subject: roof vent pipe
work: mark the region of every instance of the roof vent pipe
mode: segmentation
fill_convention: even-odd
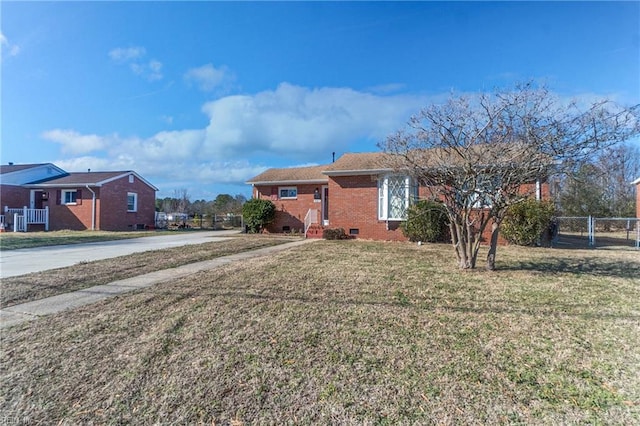
[[[332,152],[332,163],[335,162],[335,152]]]

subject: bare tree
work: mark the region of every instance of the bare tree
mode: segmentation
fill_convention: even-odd
[[[427,187],[432,197],[443,201],[449,218],[452,241],[460,268],[475,268],[483,232],[490,226],[491,236],[487,264],[487,269],[495,269],[495,262],[499,228],[508,207],[531,196],[537,183],[553,174],[575,169],[577,164],[602,149],[640,134],[639,116],[640,104],[630,108],[623,108],[606,101],[598,102],[582,110],[577,103],[564,104],[545,88],[539,88],[530,83],[518,86],[513,90],[480,95],[476,97],[452,96],[445,104],[428,106],[410,120],[407,128],[389,137],[381,146],[395,169],[412,174],[416,180]]]
[[[584,164],[574,173],[566,177],[560,181],[561,187],[559,198],[560,207],[563,215],[570,216],[585,216],[589,215],[605,217],[630,217],[635,216],[635,186],[629,183],[640,176],[640,148],[630,144],[621,144],[603,151],[599,156]]]
[[[176,201],[175,212],[186,213],[190,205],[190,196],[187,189],[178,189],[174,190],[174,197],[173,197]]]

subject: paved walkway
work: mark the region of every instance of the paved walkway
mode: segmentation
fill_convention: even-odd
[[[312,238],[258,249],[221,257],[206,261],[189,264],[169,269],[162,270],[81,290],[8,307],[0,310],[0,328],[5,328],[44,316],[83,306],[124,293],[149,287],[156,284],[181,278],[198,272],[215,268],[232,262],[254,258],[271,254],[314,241]]]
[[[162,235],[111,241],[88,243],[51,246],[5,251],[0,251],[0,277],[4,278],[75,265],[81,262],[93,261],[127,255],[133,253],[196,244],[226,240],[229,236],[239,234],[237,230],[229,231],[210,231],[177,233],[173,235]]]

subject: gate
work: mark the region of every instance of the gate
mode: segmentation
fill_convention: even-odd
[[[607,248],[631,248],[640,249],[640,219],[636,218],[598,218],[591,216],[584,217],[558,217],[558,229],[557,246],[562,247]]]

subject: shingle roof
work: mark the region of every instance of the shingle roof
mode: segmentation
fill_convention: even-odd
[[[81,185],[95,185],[107,180],[131,173],[126,171],[115,171],[111,172],[89,172],[71,173],[65,176],[45,181],[47,185],[64,185],[68,184]]]
[[[346,153],[333,163],[325,167],[323,172],[328,175],[366,174],[366,173],[386,171],[391,170],[389,163],[389,155],[382,152],[370,152],[368,153]]]
[[[116,179],[132,174],[155,190],[157,190],[157,188],[133,171],[109,171],[107,172],[88,172],[70,173],[65,176],[31,184],[28,186],[53,187],[76,186],[99,186]]]
[[[388,154],[380,152],[370,152],[366,153],[346,153],[333,163],[325,165],[307,167],[285,168],[271,168],[247,181],[248,184],[254,184],[258,183],[265,184],[271,183],[276,184],[314,182],[312,183],[328,182],[328,176],[333,175],[358,175],[376,173],[391,170]]]
[[[6,174],[14,172],[33,168],[47,165],[49,163],[42,163],[38,164],[20,164],[16,165],[12,164],[4,165],[0,165],[0,174]]]
[[[321,172],[326,169],[327,165],[322,165],[320,166],[301,167],[289,168],[271,168],[247,181],[248,184],[263,183],[281,183],[328,182],[328,177]]]

